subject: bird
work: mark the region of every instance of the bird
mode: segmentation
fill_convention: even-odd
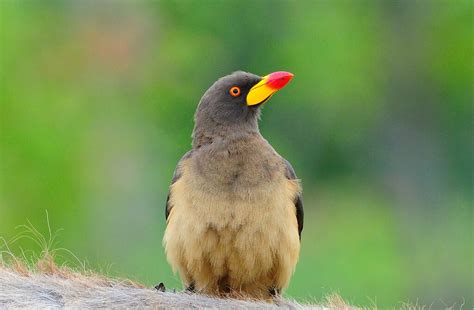
[[[283,289],[287,287],[295,269],[299,256],[304,215],[301,183],[290,163],[276,152],[267,140],[260,133],[258,124],[262,107],[275,93],[287,85],[294,75],[284,71],[273,72],[263,77],[243,71],[236,71],[217,80],[203,95],[197,107],[194,117],[195,124],[192,135],[192,148],[179,160],[172,178],[165,209],[166,225],[163,242],[167,259],[174,272],[178,272],[186,291],[215,296],[223,296],[247,299],[273,300],[280,297]]]

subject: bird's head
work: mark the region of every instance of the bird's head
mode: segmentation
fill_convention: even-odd
[[[223,133],[228,130],[233,132],[244,131],[258,131],[258,119],[260,112],[260,107],[275,93],[286,85],[292,79],[293,74],[281,71],[272,73],[262,77],[246,72],[238,71],[218,79],[205,93],[201,99],[195,115],[195,127],[193,135],[194,139],[201,135],[205,135],[209,138],[218,132]]]

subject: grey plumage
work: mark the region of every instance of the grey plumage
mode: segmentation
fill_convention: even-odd
[[[260,107],[250,106],[246,105],[244,98],[253,85],[260,81],[261,77],[241,71],[237,71],[232,74],[219,79],[207,90],[201,99],[195,114],[195,126],[193,132],[193,148],[197,148],[212,141],[217,137],[230,137],[242,134],[253,133],[258,133],[258,118],[260,114]],[[232,97],[227,90],[235,85],[240,86],[243,95],[237,97]]]

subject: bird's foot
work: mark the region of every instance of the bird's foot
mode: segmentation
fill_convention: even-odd
[[[268,291],[271,296],[273,297],[277,297],[281,295],[281,289],[276,288],[274,287],[270,287]]]
[[[188,293],[196,293],[194,282],[193,282],[188,286],[186,287],[185,292]]]
[[[270,288],[268,291],[270,295],[273,302],[278,305],[283,299],[281,293],[281,289],[275,288]]]
[[[159,284],[154,287],[157,291],[162,292],[166,292],[166,289],[164,283],[160,282]]]

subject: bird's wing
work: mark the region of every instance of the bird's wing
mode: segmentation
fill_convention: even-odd
[[[181,177],[181,166],[183,161],[191,156],[192,152],[193,151],[188,151],[180,160],[177,165],[173,174],[172,180],[170,185],[170,189],[173,184]],[[169,191],[167,197],[165,211],[165,218],[167,222],[172,207],[170,203],[170,199],[171,191]]]
[[[301,241],[301,233],[303,229],[304,217],[304,212],[303,208],[302,195],[300,194],[299,193],[295,199],[294,205],[295,203],[297,221],[298,225],[298,231],[300,239]],[[290,180],[294,180],[298,178],[297,177],[293,168],[291,164],[285,159],[283,159],[285,164],[286,169],[285,173],[286,177]]]

